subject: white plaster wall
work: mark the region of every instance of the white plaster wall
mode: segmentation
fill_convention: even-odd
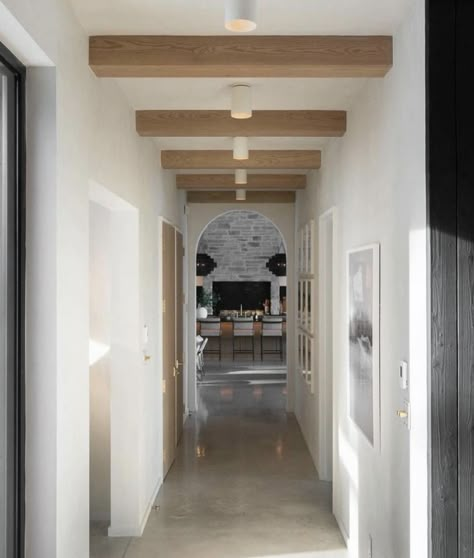
[[[295,305],[290,302],[295,299],[295,253],[294,249],[295,231],[295,204],[253,204],[249,203],[242,207],[247,211],[254,211],[269,219],[280,232],[284,241],[287,257],[287,331],[294,331],[296,326]],[[187,238],[187,270],[195,270],[197,247],[201,235],[209,223],[221,215],[239,208],[234,204],[187,204],[186,228]],[[188,278],[187,291],[187,342],[188,346],[187,381],[188,407],[190,411],[195,411],[197,407],[195,356],[196,315],[196,288],[194,275],[189,274]],[[293,412],[295,372],[294,366],[295,358],[295,340],[288,335],[287,344],[288,378],[288,410]]]
[[[324,151],[322,171],[312,174],[307,191],[298,193],[297,218],[299,222],[318,217],[334,205],[338,213],[338,247],[336,253],[339,279],[335,285],[337,295],[335,348],[334,417],[335,423],[334,512],[349,541],[352,556],[367,557],[369,550],[369,534],[373,540],[373,556],[383,558],[425,558],[427,542],[427,422],[427,363],[425,145],[424,48],[424,8],[422,0],[416,0],[400,29],[394,34],[394,66],[385,79],[371,80],[355,101],[348,113],[348,129],[345,138],[332,140]],[[381,245],[381,452],[374,451],[365,441],[348,418],[347,377],[346,255],[349,249],[375,242]],[[318,394],[311,396],[303,382],[298,379],[296,386],[296,414],[317,463]],[[409,361],[412,387],[408,393],[398,388],[398,366],[401,359]],[[412,406],[412,431],[405,429],[395,412],[409,396]]]
[[[182,209],[171,175],[160,169],[158,153],[152,140],[139,138],[135,131],[134,114],[114,80],[98,80],[88,68],[88,39],[75,19],[68,3],[61,0],[2,0],[1,7],[10,13],[52,63],[55,69],[30,71],[28,91],[28,192],[27,393],[28,407],[27,428],[27,556],[34,558],[83,558],[89,555],[89,385],[88,362],[89,319],[88,266],[88,199],[90,182],[95,181],[135,206],[139,212],[139,324],[147,323],[150,331],[148,351],[152,356],[151,364],[140,368],[143,407],[140,416],[142,438],[138,460],[140,495],[139,511],[134,521],[139,528],[160,482],[161,474],[161,395],[157,348],[158,269],[157,230],[158,216],[163,215],[173,222],[179,222]],[[15,45],[15,54],[22,60],[31,60],[31,52],[22,52],[22,45]],[[0,37],[7,38],[12,29],[1,20]]]

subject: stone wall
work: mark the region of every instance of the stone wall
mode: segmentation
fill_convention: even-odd
[[[217,264],[216,269],[209,275],[204,277],[203,286],[206,290],[212,290],[212,281],[271,281],[272,313],[279,313],[279,294],[280,280],[266,268],[266,263],[273,254],[285,252],[283,240],[277,228],[266,218],[256,212],[237,210],[225,214],[210,223],[202,235],[198,247],[198,253],[205,253],[211,256]]]

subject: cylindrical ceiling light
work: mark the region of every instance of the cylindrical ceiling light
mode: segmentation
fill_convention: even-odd
[[[237,189],[236,192],[236,201],[245,201],[246,199],[246,190],[244,189]]]
[[[243,185],[247,184],[247,170],[245,169],[236,169],[235,172],[235,184],[239,185]]]
[[[256,21],[256,0],[226,0],[225,7],[225,28],[230,31],[237,32],[249,32],[255,30],[257,26]]]
[[[249,160],[248,137],[235,137],[233,140],[233,158],[236,160]]]
[[[237,84],[232,86],[232,94],[231,117],[237,119],[247,119],[252,117],[251,89],[249,85],[241,84]]]

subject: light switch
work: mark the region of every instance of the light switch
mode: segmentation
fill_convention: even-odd
[[[401,361],[399,367],[399,379],[400,389],[404,390],[408,389],[408,363],[405,361]]]

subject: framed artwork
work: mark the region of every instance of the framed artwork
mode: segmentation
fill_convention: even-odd
[[[380,244],[372,244],[348,252],[347,270],[348,274],[348,340],[349,348],[348,352],[349,386],[349,416],[372,447],[380,449]]]

